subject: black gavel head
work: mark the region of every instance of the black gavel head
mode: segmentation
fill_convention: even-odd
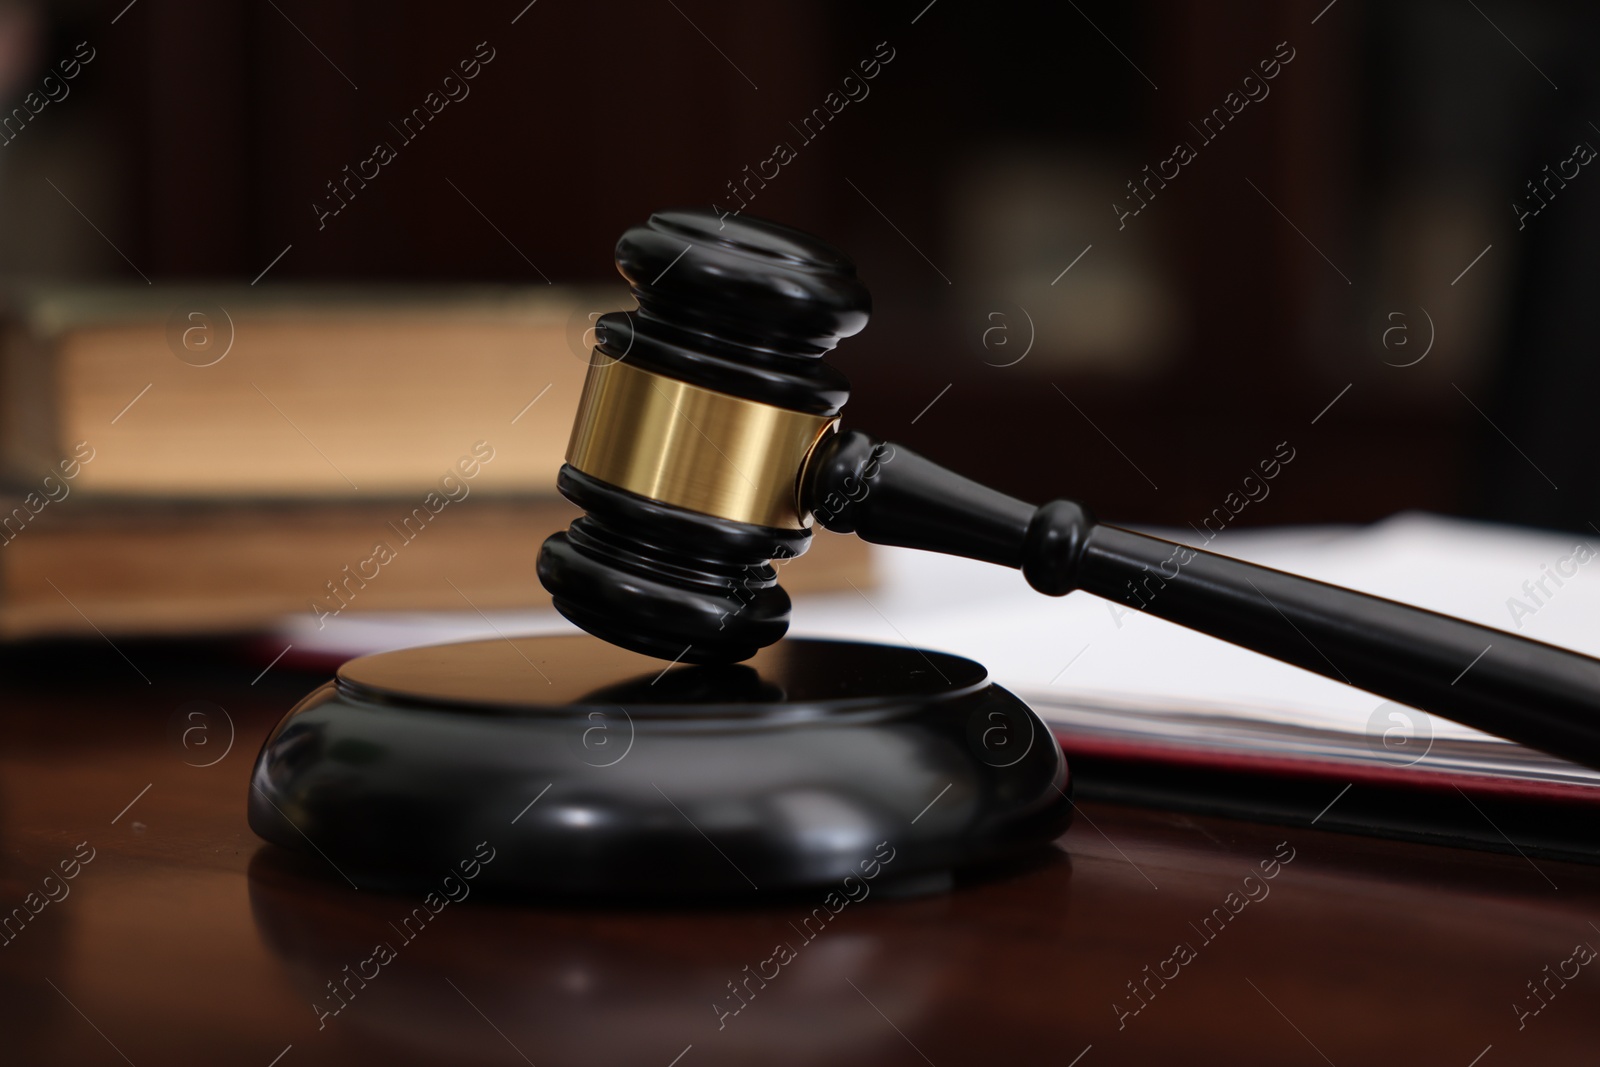
[[[695,664],[741,661],[783,636],[791,605],[772,563],[797,556],[809,547],[811,519],[799,486],[809,454],[832,432],[848,394],[848,382],[819,357],[866,325],[871,302],[849,259],[822,241],[775,223],[706,210],[660,211],[620,238],[615,257],[639,308],[603,316],[558,489],[587,514],[545,542],[538,561],[539,577],[563,616],[603,640],[646,654]]]

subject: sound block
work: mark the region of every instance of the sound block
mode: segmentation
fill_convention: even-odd
[[[586,636],[501,638],[358,657],[294,708],[270,733],[254,766],[248,813],[251,829],[270,842],[313,855],[360,889],[425,890],[470,869],[478,887],[523,894],[658,898],[745,897],[874,876],[881,886],[937,887],[957,868],[1018,858],[1055,840],[1070,823],[1067,764],[1047,728],[1020,699],[990,682],[984,669],[970,660],[937,652],[843,641],[785,639],[737,665],[669,665]]]

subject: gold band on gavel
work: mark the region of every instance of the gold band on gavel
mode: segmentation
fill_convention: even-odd
[[[645,497],[707,515],[780,529],[803,529],[810,524],[799,503],[799,478],[813,446],[837,423],[837,417],[808,414],[708,390],[618,361],[590,365],[566,458],[571,467],[608,484]]]

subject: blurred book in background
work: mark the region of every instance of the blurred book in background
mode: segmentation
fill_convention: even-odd
[[[211,288],[131,286],[27,290],[7,300],[0,370],[0,637],[85,633],[190,633],[261,629],[297,612],[317,621],[376,611],[511,609],[549,604],[533,570],[538,546],[579,514],[554,489],[593,344],[593,316],[631,304],[623,288]],[[838,537],[787,575],[799,589],[838,588],[868,580],[866,547]]]
[[[97,452],[74,485],[87,492],[147,495],[347,497],[358,493],[420,494],[479,439],[494,442],[498,454],[479,484],[503,491],[547,491],[553,485],[586,369],[584,308],[628,307],[626,290],[527,288],[179,288],[135,286],[31,290],[13,295],[6,316],[1,457],[7,475],[28,480],[44,475],[83,440]],[[577,314],[572,344],[566,333]]]

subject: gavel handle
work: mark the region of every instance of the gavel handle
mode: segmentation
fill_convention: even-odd
[[[917,454],[852,430],[821,443],[802,479],[802,498],[822,526],[838,532],[854,532],[870,542],[929,550],[1019,568],[1034,588],[1051,595],[1085,591],[1362,689],[1590,767],[1600,767],[1600,660],[1437,613],[1096,522],[1080,505],[1061,499],[1037,508],[941,468]]]

